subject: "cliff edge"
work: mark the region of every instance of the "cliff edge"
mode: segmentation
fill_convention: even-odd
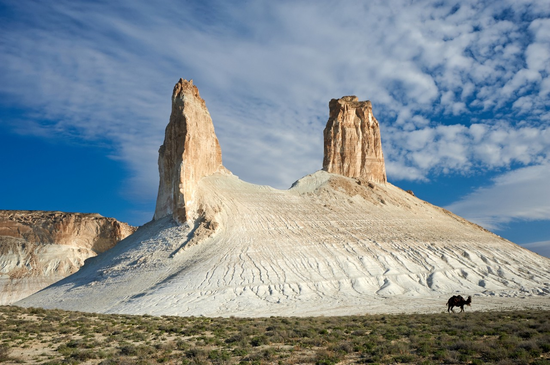
[[[77,271],[84,263],[87,258],[92,257],[113,247],[121,240],[132,234],[136,228],[112,218],[107,218],[97,214],[69,213],[49,211],[26,211],[0,210],[0,305],[10,304],[32,294],[57,281]]]

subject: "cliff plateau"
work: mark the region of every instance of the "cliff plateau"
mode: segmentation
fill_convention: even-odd
[[[92,257],[113,247],[116,243],[132,234],[136,228],[120,222],[112,218],[105,218],[98,214],[69,213],[45,211],[13,211],[1,210],[0,215],[0,305],[10,304],[32,294],[57,281],[77,271],[84,263],[87,258]]]
[[[340,315],[370,313],[442,311],[449,296],[459,293],[473,296],[473,306],[486,309],[534,306],[550,309],[550,260],[520,247],[450,212],[425,202],[387,182],[380,140],[379,124],[373,116],[371,102],[359,102],[355,96],[330,101],[330,114],[325,131],[325,154],[323,169],[300,179],[288,191],[250,184],[232,175],[222,167],[212,126],[196,91],[195,97],[171,98],[179,113],[198,109],[193,129],[185,127],[186,131],[198,130],[205,142],[206,152],[187,159],[185,149],[199,149],[204,143],[189,144],[190,135],[167,128],[165,143],[159,154],[160,187],[155,218],[110,250],[90,260],[76,273],[21,301],[19,305],[97,312],[165,315],[245,316]],[[196,174],[186,175],[187,167],[201,170]],[[168,150],[177,150],[174,158],[166,158]],[[185,115],[187,125],[195,113]],[[190,83],[179,80],[184,87]]]

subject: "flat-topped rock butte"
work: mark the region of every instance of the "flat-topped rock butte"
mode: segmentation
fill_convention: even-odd
[[[550,260],[520,247],[450,212],[421,200],[386,181],[379,126],[372,113],[372,104],[350,96],[331,100],[329,119],[324,132],[325,146],[323,169],[300,179],[288,191],[250,184],[240,180],[223,167],[220,149],[206,105],[192,81],[180,80],[174,89],[172,100],[173,107],[164,143],[159,152],[159,191],[154,219],[115,247],[87,261],[80,271],[17,303],[21,305],[107,313],[225,316],[291,316],[410,312],[442,312],[450,295],[472,295],[472,309],[492,309],[538,307],[550,309]]]
[[[386,174],[381,142],[379,124],[372,112],[372,106],[370,101],[360,101],[354,96],[346,96],[340,99],[332,99],[329,104],[330,114],[324,133],[324,152],[323,169],[331,173],[382,183],[387,182]]]

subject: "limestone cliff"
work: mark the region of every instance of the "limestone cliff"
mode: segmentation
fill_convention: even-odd
[[[160,179],[154,221],[171,214],[178,223],[189,221],[197,218],[197,209],[194,199],[194,194],[198,181],[204,177],[220,171],[226,171],[222,164],[221,148],[215,133],[212,121],[204,100],[200,97],[198,89],[191,81],[180,79],[174,88],[172,95],[172,110],[169,123],[165,131],[165,137],[163,145],[159,148],[159,171]]]
[[[115,244],[133,233],[136,228],[112,218],[105,218],[98,214],[69,213],[41,211],[10,211],[2,210],[0,214],[0,305],[12,303],[33,293],[77,271],[83,264],[86,259],[112,248]]]
[[[324,131],[324,152],[323,169],[328,172],[381,183],[387,182],[384,160],[381,143],[379,124],[372,112],[372,106],[370,101],[358,101],[357,96],[346,96],[339,99],[332,99],[329,104],[330,112],[329,118]]]

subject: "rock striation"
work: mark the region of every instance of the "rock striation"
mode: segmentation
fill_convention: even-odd
[[[132,234],[136,228],[112,218],[105,218],[98,214],[67,213],[44,211],[17,211],[1,210],[0,215],[0,305],[10,304],[31,294],[77,271],[88,257],[92,257],[113,247],[116,243]]]
[[[158,160],[160,180],[154,220],[170,215],[179,223],[195,220],[198,214],[194,194],[198,181],[202,178],[217,172],[227,171],[222,164],[221,148],[215,133],[211,117],[204,101],[199,94],[198,88],[190,81],[180,79],[174,87],[172,95],[172,109],[169,124],[166,126],[164,144],[160,147]]]
[[[76,273],[17,303],[21,305],[95,312],[195,316],[255,316],[344,315],[369,313],[442,312],[450,295],[471,294],[476,309],[524,308],[528,305],[550,309],[550,260],[520,247],[450,212],[432,205],[386,182],[378,123],[372,115],[370,103],[347,97],[331,101],[331,115],[325,131],[325,169],[304,177],[287,190],[249,184],[222,170],[220,150],[204,103],[192,83],[180,80],[174,91],[172,115],[159,159],[161,182],[155,219],[111,249],[92,259]],[[180,224],[194,219],[193,224]]]
[[[328,121],[324,131],[324,152],[323,169],[328,172],[350,177],[382,183],[387,182],[385,166],[382,148],[379,124],[372,112],[372,106],[370,101],[358,101],[357,96],[345,96],[340,99],[332,99],[329,104],[330,113]]]

